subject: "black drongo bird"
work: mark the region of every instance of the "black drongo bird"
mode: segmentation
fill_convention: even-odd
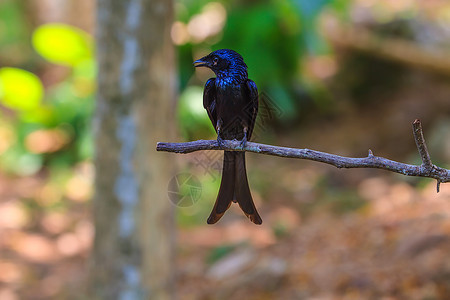
[[[248,78],[247,67],[241,55],[232,50],[222,49],[213,52],[206,56],[194,62],[195,67],[209,67],[215,74],[217,78],[210,78],[206,83],[203,96],[203,105],[217,133],[217,140],[219,144],[223,144],[223,140],[241,140],[241,145],[245,146],[252,134],[258,110],[258,93],[256,84]],[[247,217],[255,224],[261,224],[262,220],[257,211],[252,198],[248,184],[245,162],[245,152],[224,151],[224,158],[221,184],[215,205],[207,221],[208,224],[214,224],[221,218],[232,202],[237,202]]]

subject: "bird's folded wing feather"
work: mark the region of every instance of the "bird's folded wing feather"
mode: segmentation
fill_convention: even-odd
[[[217,127],[216,129],[217,121],[216,100],[215,78],[210,78],[205,85],[203,96],[203,105],[204,107],[207,111],[209,117],[217,133]]]
[[[258,94],[258,90],[256,85],[254,81],[247,79],[246,84],[248,99],[250,99],[250,101],[248,107],[248,111],[251,118],[248,131],[248,138],[250,138],[252,134],[256,120],[256,118],[258,110],[258,103],[259,99]]]

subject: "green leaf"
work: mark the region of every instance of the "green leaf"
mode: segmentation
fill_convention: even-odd
[[[5,67],[6,68],[0,68],[0,102],[7,107],[16,110],[24,111],[33,109],[39,106],[44,92],[42,84],[39,78],[32,73],[21,69]]]
[[[55,63],[70,66],[74,66],[86,59],[92,59],[92,44],[91,37],[84,31],[75,27],[64,24],[55,23],[39,26],[33,33],[32,42],[35,49],[39,54],[49,61]]]

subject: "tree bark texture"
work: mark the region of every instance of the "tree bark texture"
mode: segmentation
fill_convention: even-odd
[[[173,136],[172,125],[175,92],[174,51],[170,38],[170,28],[173,18],[173,2],[169,0],[97,0],[97,22],[98,92],[96,114],[94,119],[96,180],[93,207],[93,216],[96,232],[90,267],[90,299],[173,299],[173,266],[174,228],[173,207],[167,197],[166,187],[172,173],[170,156],[155,152],[154,145],[157,140],[167,136]]]

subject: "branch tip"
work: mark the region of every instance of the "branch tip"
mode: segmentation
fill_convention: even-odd
[[[441,192],[440,191],[440,184],[441,182],[438,178],[437,181],[437,193]]]

